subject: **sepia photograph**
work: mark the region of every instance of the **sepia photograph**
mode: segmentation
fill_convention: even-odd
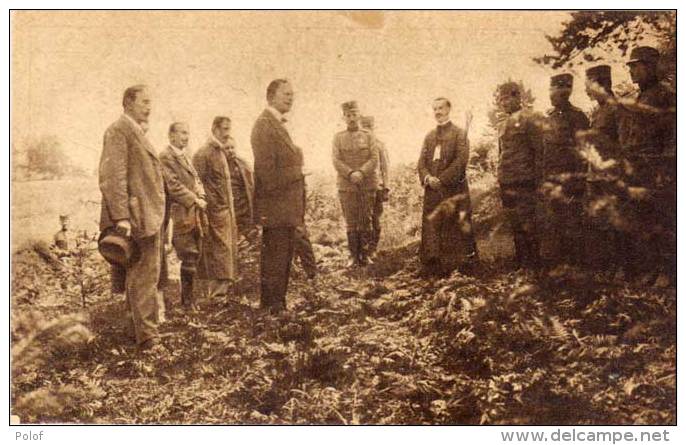
[[[661,426],[677,425],[677,10],[29,10],[9,9],[9,381],[9,425],[284,425]]]

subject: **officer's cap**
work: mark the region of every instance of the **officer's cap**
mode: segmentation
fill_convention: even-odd
[[[374,127],[375,120],[373,116],[362,116],[361,119],[361,124],[363,128],[373,129]]]
[[[567,88],[571,89],[573,85],[573,75],[566,73],[562,74],[558,74],[551,77],[550,87]]]
[[[359,109],[358,105],[356,101],[347,101],[349,102],[344,102],[342,105],[342,109],[344,113],[352,111],[359,111]]]
[[[630,59],[626,64],[630,64],[638,62],[642,62],[654,65],[658,63],[659,58],[659,54],[658,50],[652,47],[646,46],[634,48],[631,52]]]
[[[71,217],[67,214],[60,214],[59,217],[60,222],[63,223],[68,222],[70,218]]]
[[[586,75],[587,79],[602,84],[606,83],[611,82],[611,67],[608,65],[599,65],[590,68],[586,70]]]

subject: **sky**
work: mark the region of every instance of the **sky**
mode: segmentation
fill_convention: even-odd
[[[436,125],[430,108],[433,97],[446,96],[453,102],[453,121],[462,126],[465,110],[471,109],[474,116],[470,138],[476,141],[485,128],[495,86],[509,78],[520,80],[535,93],[537,109],[549,108],[548,87],[552,71],[533,62],[531,58],[551,51],[544,34],[556,34],[570,15],[564,12],[390,12],[362,13],[340,12],[103,12],[13,11],[12,16],[12,135],[15,146],[42,135],[56,135],[75,162],[91,172],[97,168],[104,130],[121,114],[121,95],[127,86],[142,83],[150,86],[153,102],[149,137],[158,150],[166,146],[168,125],[173,121],[188,121],[191,133],[189,148],[194,151],[209,137],[212,118],[216,115],[230,115],[239,153],[252,160],[249,137],[253,122],[266,105],[265,92],[269,80],[284,77],[291,81],[296,95],[290,120],[293,140],[303,148],[307,170],[331,172],[331,145],[334,134],[344,128],[340,103],[357,99],[364,114],[375,115],[378,135],[385,143],[394,164],[416,161],[424,135]],[[572,102],[587,110],[591,105],[583,91],[583,72],[572,73],[577,77]],[[629,75],[614,69],[619,80]]]

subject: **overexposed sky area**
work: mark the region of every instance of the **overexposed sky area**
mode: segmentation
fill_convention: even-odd
[[[265,87],[273,78],[286,77],[292,82],[296,96],[291,122],[295,142],[303,148],[308,170],[331,170],[331,142],[335,132],[343,129],[340,104],[355,98],[365,113],[375,115],[379,134],[388,147],[392,162],[410,162],[417,158],[423,137],[435,124],[430,108],[433,97],[446,96],[453,101],[453,120],[461,126],[467,107],[474,111],[471,141],[480,138],[496,85],[508,78],[520,79],[534,91],[539,109],[548,108],[548,84],[551,71],[534,63],[531,59],[551,50],[543,35],[556,33],[569,15],[563,12],[392,12],[367,14],[339,12],[16,12],[12,12],[12,120],[14,144],[46,134],[56,135],[78,163],[91,171],[97,167],[104,129],[121,114],[121,97],[125,87],[143,82],[151,87],[153,102],[149,136],[158,150],[166,146],[168,125],[177,119],[189,122],[191,129],[190,150],[195,151],[208,137],[213,115],[230,115],[239,151],[251,160],[249,137],[254,120],[265,106]],[[578,71],[572,100],[584,109],[590,105],[583,91],[583,72]],[[617,77],[628,77],[620,65],[613,70]]]

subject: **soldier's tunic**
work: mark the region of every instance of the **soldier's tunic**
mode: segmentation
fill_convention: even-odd
[[[586,141],[594,146],[604,161],[612,159],[620,162],[618,122],[619,113],[616,104],[613,100],[608,100],[593,109],[590,120],[590,128],[586,137]],[[587,240],[584,244],[586,248],[587,264],[596,270],[611,269],[615,267],[619,258],[618,251],[618,233],[604,217],[594,217],[591,213],[588,220],[590,224],[587,234]],[[607,192],[603,189],[604,181],[595,182],[589,181],[589,191],[591,196],[601,196]],[[593,166],[589,165],[589,171],[593,171]]]
[[[536,220],[537,192],[541,174],[542,142],[542,124],[539,118],[528,110],[522,109],[509,115],[499,124],[498,133],[499,162],[498,167],[498,178],[503,206],[513,231],[516,261],[521,265],[535,267],[539,264],[539,245]]]
[[[376,170],[379,160],[379,152],[373,134],[366,130],[345,130],[336,134],[333,143],[333,163],[338,175],[337,183],[341,205],[349,234],[357,234],[361,239],[359,244],[364,250],[369,243],[372,229],[371,220],[375,194],[378,186],[378,180],[376,176]],[[349,176],[356,171],[363,173],[363,179],[361,183],[354,185]]]
[[[583,198],[585,190],[585,182],[583,177],[576,177],[571,175],[584,173],[586,167],[577,150],[576,136],[578,132],[588,130],[590,125],[587,117],[581,110],[568,103],[564,106],[548,110],[545,128],[542,166],[543,180],[547,183],[543,190],[554,190],[559,187],[562,193],[547,193],[544,197],[544,219],[541,240],[541,257],[553,262],[564,261],[571,264],[580,264],[584,257],[583,244]]]
[[[418,164],[419,179],[424,186],[428,175],[437,177],[441,183],[438,190],[425,186],[424,191],[422,222],[422,236],[420,250],[420,260],[427,273],[447,274],[476,255],[476,245],[471,226],[471,206],[468,181],[466,175],[466,168],[469,158],[469,145],[465,131],[450,122],[443,125],[439,125],[428,133],[424,140]],[[455,199],[455,208],[447,218],[430,218],[431,213],[442,203],[449,199]]]
[[[375,199],[372,217],[372,224],[373,230],[370,248],[373,252],[376,249],[380,240],[381,230],[381,219],[383,212],[384,203],[388,198],[388,181],[389,161],[387,151],[384,143],[377,138],[376,142],[379,149],[379,166],[377,171],[380,182],[375,195]]]
[[[620,108],[619,131],[619,138],[624,166],[624,180],[629,186],[647,188],[652,192],[651,199],[637,201],[629,199],[625,202],[625,211],[635,213],[631,219],[642,226],[633,232],[643,234],[639,239],[625,240],[623,253],[628,260],[630,271],[639,271],[649,265],[660,264],[664,271],[674,276],[676,272],[676,94],[659,82],[654,82],[641,91],[634,103],[622,104]]]

